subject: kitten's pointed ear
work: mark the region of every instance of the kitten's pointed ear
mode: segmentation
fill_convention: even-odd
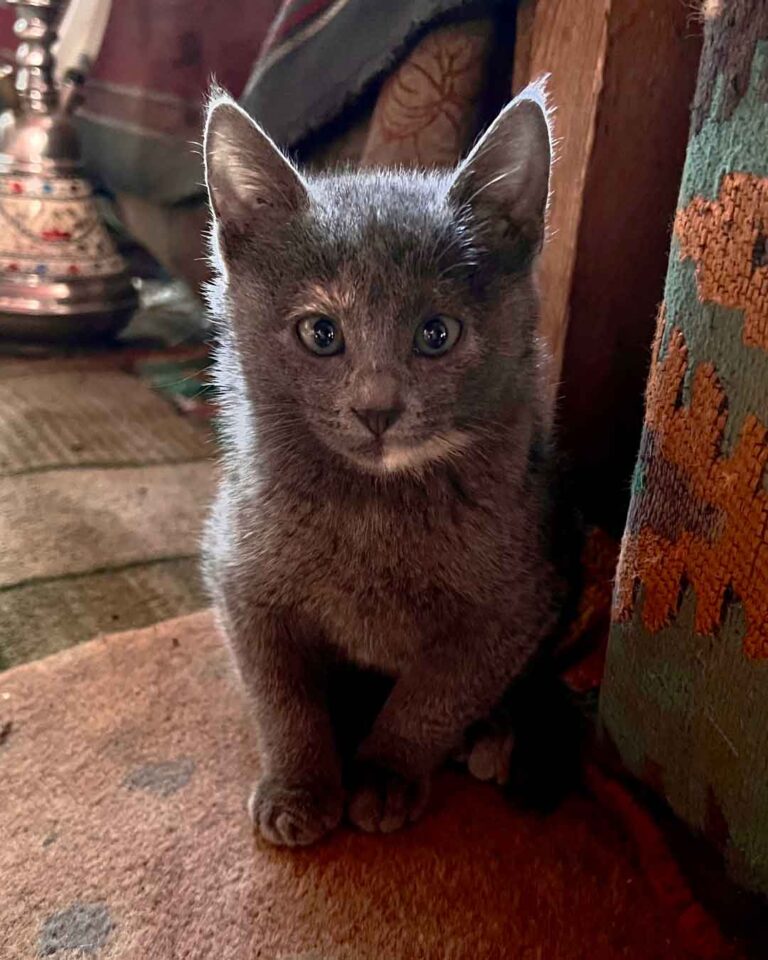
[[[529,86],[502,111],[459,168],[449,193],[449,199],[457,208],[468,210],[493,247],[503,246],[518,256],[531,256],[538,252],[543,241],[551,162],[551,138],[544,84],[540,82]]]
[[[209,106],[205,125],[204,148],[206,183],[215,217],[225,227],[245,227],[261,217],[272,217],[281,219],[302,209],[308,202],[307,188],[299,173],[283,155],[263,130],[228,95],[216,93]]]

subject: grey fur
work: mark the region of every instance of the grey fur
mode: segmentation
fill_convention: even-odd
[[[221,483],[206,535],[205,573],[222,625],[252,702],[263,754],[263,772],[249,808],[265,839],[288,845],[311,843],[336,826],[345,812],[362,829],[390,831],[417,817],[425,805],[431,773],[459,746],[468,727],[489,713],[536,652],[557,619],[562,589],[550,557],[549,438],[540,348],[536,339],[537,299],[530,269],[543,237],[550,159],[549,132],[539,90],[531,89],[506,108],[457,173],[366,172],[302,178],[263,134],[226,96],[216,97],[208,112],[205,162],[214,218],[212,248],[218,275],[209,295],[218,331],[216,374],[225,433]],[[373,668],[395,681],[390,694],[356,755],[348,791],[328,706],[328,676],[339,662]],[[460,318],[464,329],[455,349],[439,359],[416,356],[411,348],[416,323],[435,313]],[[298,318],[322,311],[343,324],[346,352],[319,358],[308,352],[295,333]],[[382,439],[373,437],[352,411],[370,406],[397,409],[400,418]]]

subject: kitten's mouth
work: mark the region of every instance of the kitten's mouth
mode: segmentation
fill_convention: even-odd
[[[375,473],[392,473],[416,470],[438,462],[445,462],[455,459],[469,446],[470,436],[462,431],[452,430],[444,433],[434,435],[422,441],[410,442],[384,437],[378,438],[372,442],[366,451],[356,453],[351,457],[357,464]]]

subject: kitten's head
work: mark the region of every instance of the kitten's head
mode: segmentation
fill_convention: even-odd
[[[214,219],[213,248],[218,274],[212,302],[255,414],[262,441],[283,449],[319,442],[356,468],[375,473],[420,469],[431,463],[472,455],[472,449],[534,402],[537,356],[535,348],[536,303],[530,268],[542,242],[549,184],[550,136],[541,90],[533,86],[506,107],[460,167],[452,172],[365,171],[302,177],[254,122],[226,96],[215,97],[209,110],[205,135],[206,176]]]

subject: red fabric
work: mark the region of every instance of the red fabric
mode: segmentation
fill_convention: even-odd
[[[585,768],[585,781],[587,788],[600,805],[616,819],[622,831],[632,842],[637,862],[661,908],[670,915],[683,956],[692,960],[732,960],[739,955],[726,941],[712,918],[696,900],[658,825],[624,785],[590,761]],[[599,529],[593,529],[588,536],[582,556],[584,587],[575,617],[564,639],[561,651],[577,653],[576,663],[563,675],[566,682],[575,693],[597,692],[601,683],[610,624],[610,610],[613,579],[619,545]]]
[[[335,0],[283,0],[282,7],[284,11],[279,25],[270,41],[270,48],[278,45],[309,20],[317,16],[329,8]]]
[[[113,4],[102,47],[89,79],[85,107],[87,113],[166,135],[188,136],[193,130],[199,134],[201,101],[212,77],[236,96],[242,92],[281,0],[229,0],[225,5],[218,0],[121,0]],[[15,50],[16,42],[13,34],[14,10],[3,6],[0,10],[0,49]]]
[[[591,763],[585,771],[586,785],[597,801],[613,814],[633,843],[637,860],[658,902],[673,915],[679,942],[686,956],[698,960],[732,960],[739,955],[735,948],[727,943],[715,922],[695,899],[657,824],[649,813],[636,801],[625,787],[605,774]]]

